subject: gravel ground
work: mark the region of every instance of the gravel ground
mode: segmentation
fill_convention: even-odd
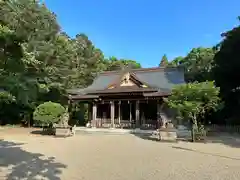
[[[240,180],[240,147],[236,147],[219,143],[190,143],[186,142],[170,143],[157,142],[143,139],[133,135],[116,135],[92,134],[78,135],[68,138],[57,138],[46,136],[34,135],[30,135],[26,133],[12,133],[0,132],[0,180],[8,179],[9,180],[23,180],[27,179],[32,180],[39,179],[60,180],[194,180]]]

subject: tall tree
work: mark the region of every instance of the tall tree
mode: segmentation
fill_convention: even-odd
[[[37,1],[28,0],[14,1],[7,0],[0,2],[0,23],[4,26],[10,29],[16,38],[21,39],[21,47],[17,49],[23,53],[13,62],[19,62],[17,66],[12,65],[11,69],[12,73],[9,75],[10,69],[7,70],[8,74],[4,84],[8,89],[20,98],[22,103],[29,103],[31,95],[35,94],[36,96],[38,90],[37,89],[38,85],[33,83],[38,83],[39,80],[46,81],[44,80],[47,75],[49,69],[53,69],[53,60],[52,56],[54,53],[54,46],[52,42],[55,41],[56,36],[59,31],[59,27],[56,21],[56,16],[47,9],[45,5],[40,3]],[[13,49],[9,56],[11,57],[6,63],[11,63],[13,53],[16,54],[16,49]],[[25,90],[31,86],[30,94]],[[15,85],[11,87],[6,85],[13,84]],[[18,88],[21,88],[25,91],[19,91]],[[4,51],[6,51],[6,46],[3,47]],[[7,78],[9,80],[8,83],[6,82]],[[29,82],[27,84],[23,82]],[[16,77],[16,73],[18,74]]]
[[[56,19],[56,15],[47,9],[46,5],[37,0],[6,0],[0,2],[0,91],[4,91],[4,96],[7,95],[11,96],[15,99],[13,103],[19,107],[26,107],[30,110],[28,116],[32,113],[33,108],[44,101],[49,100],[56,102],[60,102],[66,88],[79,88],[88,86],[93,80],[97,73],[107,69],[112,70],[119,66],[128,66],[132,68],[139,68],[140,64],[131,60],[119,59],[113,59],[109,60],[105,58],[101,50],[95,47],[87,35],[80,33],[75,38],[71,38],[64,32],[60,31],[60,27]],[[0,101],[6,102],[5,98],[1,98]],[[4,107],[15,107],[11,105]]]
[[[84,87],[90,84],[98,72],[105,70],[107,62],[105,61],[104,56],[101,50],[95,47],[94,45],[85,34],[79,34],[73,39],[72,40],[71,45],[73,49],[72,53],[74,56],[74,58],[71,63],[71,69],[73,73],[72,74],[69,78],[68,81],[68,87]]]
[[[178,119],[190,121],[193,125],[193,133],[196,126],[198,131],[199,129],[199,125],[202,124],[201,121],[205,115],[214,110],[218,110],[216,109],[220,107],[220,99],[218,96],[219,92],[219,88],[215,87],[214,82],[206,82],[198,83],[194,82],[196,83],[189,83],[184,85],[180,85],[175,87],[172,92],[172,95],[166,99],[165,100],[165,101],[170,107],[175,109],[177,113],[177,117]],[[195,139],[194,136],[194,132],[192,135],[193,140]]]
[[[215,65],[214,69],[213,67],[214,78],[216,82],[216,85],[220,87],[222,97],[224,98],[226,106],[226,112],[228,116],[238,116],[239,118],[240,112],[239,114],[240,102],[240,63],[239,58],[240,60],[240,26],[238,26],[227,32],[222,35],[224,39],[223,40],[220,44],[220,46],[219,50],[216,54],[214,59]],[[238,123],[240,124],[240,122],[238,119]]]
[[[213,59],[215,55],[216,50],[212,49],[214,48],[209,48],[199,47],[198,48],[194,48],[188,53],[186,57],[183,58],[180,62],[180,66],[184,67],[185,71],[185,78],[187,82],[195,82],[193,81],[203,82],[207,80],[213,80],[212,73],[212,68],[214,65]]]
[[[164,54],[160,62],[159,67],[166,67],[168,64],[168,59],[166,55],[167,54]]]
[[[18,102],[22,104],[28,104],[30,100],[36,96],[37,83],[35,77],[28,77],[27,73],[29,68],[35,66],[39,64],[39,63],[32,54],[25,51],[23,40],[18,37],[17,36],[14,31],[11,30],[5,26],[0,26],[0,73],[1,71],[0,80],[0,88],[5,90],[16,96]]]
[[[141,64],[136,62],[137,61],[132,60],[122,59],[117,59],[117,58],[113,56],[111,57],[107,60],[108,65],[107,69],[108,71],[119,70],[123,69],[127,67],[131,69],[134,69],[141,68]]]
[[[180,56],[179,56],[175,58],[171,61],[167,63],[169,64],[166,66],[171,67],[176,67],[180,66],[182,62],[184,59],[184,57]]]

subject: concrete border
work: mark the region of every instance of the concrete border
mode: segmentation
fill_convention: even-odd
[[[91,133],[97,132],[106,133],[111,133],[115,134],[113,133],[120,134],[151,134],[155,131],[153,130],[149,130],[133,129],[126,129],[110,128],[92,128],[80,127],[76,127],[76,133],[82,133],[80,132]]]

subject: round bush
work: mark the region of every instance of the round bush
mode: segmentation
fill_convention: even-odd
[[[65,109],[61,104],[57,103],[50,102],[46,102],[38,106],[35,110],[33,114],[33,119],[38,123],[44,125],[49,125],[57,122],[60,121],[61,116],[67,111]]]

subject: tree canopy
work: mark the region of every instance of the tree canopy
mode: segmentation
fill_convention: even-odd
[[[215,50],[212,48],[207,48],[200,47],[196,48],[193,48],[187,55],[187,56],[180,61],[181,67],[182,65],[185,69],[185,77],[187,82],[192,82],[196,81],[201,82],[208,80],[213,80],[211,71],[213,66],[213,59],[215,55]]]
[[[220,98],[219,97],[219,88],[215,87],[214,82],[210,82],[206,81],[206,82],[199,83],[195,82],[196,83],[190,83],[183,85],[176,86],[172,91],[172,95],[166,99],[165,100],[170,107],[175,109],[177,112],[178,118],[181,119],[191,120],[195,125],[202,116],[203,118],[205,114],[212,110],[216,110],[216,109],[219,105]]]
[[[67,111],[65,109],[61,104],[57,103],[50,102],[46,102],[44,103],[39,105],[36,109],[33,114],[33,118],[36,123],[38,123],[42,125],[49,125],[57,122],[61,120],[61,116]]]
[[[46,100],[52,100],[55,102],[63,102],[64,90],[68,88],[80,88],[85,87],[91,84],[97,73],[106,70],[116,70],[120,67],[127,66],[130,68],[138,68],[142,65],[133,60],[105,58],[101,50],[95,46],[85,33],[79,33],[73,38],[68,36],[61,28],[56,19],[56,15],[47,8],[45,4],[40,1],[24,0],[15,1],[7,0],[5,1],[0,1],[0,89],[12,96],[16,99],[17,106],[24,107],[21,111],[32,113],[35,107]],[[22,115],[18,114],[19,118]]]
[[[141,64],[134,60],[115,57],[105,57],[103,53],[91,40],[86,34],[80,32],[74,37],[69,37],[61,28],[54,13],[50,11],[42,1],[24,0],[6,0],[0,2],[0,107],[1,120],[5,115],[8,119],[21,119],[26,113],[31,117],[35,108],[39,105],[46,101],[60,102],[63,106],[66,102],[65,95],[67,88],[83,88],[91,84],[97,73],[107,70],[119,70],[125,68],[135,69],[141,67]],[[167,59],[167,54],[163,55],[159,67],[180,67],[185,69],[185,78],[192,88],[196,90],[201,89],[204,83],[210,84],[205,81],[214,81],[216,87],[220,87],[220,94],[219,98],[223,99],[225,105],[222,118],[228,118],[235,117],[239,119],[240,114],[238,110],[240,107],[240,76],[238,72],[240,71],[240,25],[222,34],[223,40],[213,47],[193,47],[187,55],[182,57],[180,56],[172,60]],[[194,94],[194,91],[187,86],[183,90]],[[235,124],[240,123],[237,119]]]
[[[166,67],[168,64],[168,59],[166,55],[167,54],[164,54],[160,62],[159,67]]]
[[[106,70],[111,71],[116,70],[120,70],[126,68],[134,69],[141,68],[141,64],[136,62],[137,61],[122,59],[117,59],[117,58],[113,56],[111,57],[108,59],[107,58],[107,62],[108,66]]]
[[[240,67],[240,26],[236,26],[238,27],[235,27],[231,30],[227,32],[222,34],[223,37],[223,41],[219,44],[219,49],[214,58],[214,61],[215,65],[213,69],[213,73],[215,81],[216,81],[216,85],[220,87],[221,95],[224,100],[226,104],[226,111],[229,117],[230,116],[236,116],[237,120],[240,114],[239,112],[240,104],[240,73],[239,75]],[[240,123],[239,119],[236,123]]]
[[[203,119],[211,112],[215,111],[221,107],[219,95],[219,88],[215,87],[214,82],[210,82],[206,81],[207,82],[196,83],[198,82],[192,83],[190,83],[183,85],[176,86],[172,91],[172,95],[169,97],[165,99],[165,101],[168,105],[170,107],[176,110],[177,116],[178,119],[184,121],[182,120],[189,121],[192,125],[192,139],[194,142],[195,138],[195,132],[200,133],[200,136],[204,136],[202,126],[203,123],[204,125]]]

